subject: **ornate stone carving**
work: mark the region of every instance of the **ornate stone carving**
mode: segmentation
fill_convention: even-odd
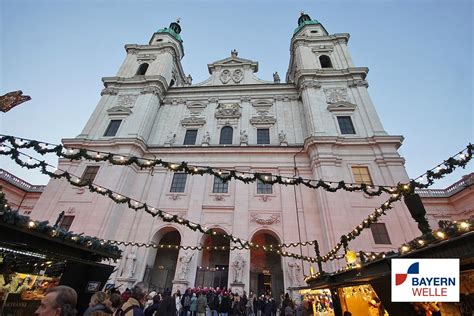
[[[263,218],[261,217],[257,214],[251,214],[250,216],[251,218],[250,222],[254,222],[260,225],[271,225],[280,223],[280,214],[274,214],[272,215],[268,218]]]
[[[241,111],[241,108],[239,104],[233,103],[235,104],[221,104],[217,107],[217,111],[215,115],[216,118],[221,119],[227,119],[240,118],[241,114],[240,109]]]
[[[203,136],[202,139],[202,144],[209,144],[210,140],[210,136],[209,131],[206,131]]]
[[[166,141],[165,142],[165,147],[166,145],[170,146],[174,144],[176,140],[176,134],[172,132],[170,132],[170,133],[167,137]]]
[[[153,94],[160,97],[161,93],[160,89],[156,86],[149,86],[147,87],[146,87],[139,93],[144,94]]]
[[[340,101],[347,101],[347,89],[345,88],[326,88],[328,89],[323,89],[325,94],[327,103],[336,103]]]
[[[286,135],[284,131],[282,129],[278,135],[278,137],[280,144],[287,143]]]
[[[132,111],[128,108],[121,106],[116,106],[106,110],[109,116],[110,115],[128,115],[132,113]]]
[[[182,126],[201,126],[207,123],[205,119],[201,117],[192,116],[190,117],[184,118],[181,122]]]
[[[354,87],[361,86],[368,88],[369,85],[367,81],[365,80],[351,80],[353,81],[349,82],[348,86],[350,87]]]
[[[215,97],[210,97],[208,100],[209,103],[217,103],[219,99]]]
[[[240,254],[239,252],[232,263],[232,267],[234,272],[234,283],[240,283],[242,282],[243,272],[244,267],[246,264],[246,262],[242,256],[241,252]]]
[[[243,80],[244,74],[242,70],[240,69],[238,69],[234,71],[232,75],[232,79],[235,83],[239,83]]]
[[[240,133],[240,143],[243,144],[247,144],[248,142],[248,135],[246,131],[244,130],[243,129]]]
[[[268,115],[258,115],[260,116],[255,116],[250,119],[250,123],[253,125],[273,125],[276,123],[276,119],[272,116]]]
[[[215,195],[214,198],[214,200],[219,201],[223,201],[225,200],[224,196],[220,195]]]
[[[226,69],[222,71],[220,76],[220,80],[223,84],[227,84],[231,79],[231,74],[229,70]]]
[[[182,198],[177,194],[171,194],[169,197],[169,199],[177,201],[175,200],[178,200]]]
[[[101,92],[101,95],[117,95],[118,93],[118,89],[114,88],[106,87],[108,88],[104,88]]]
[[[127,53],[130,54],[134,55],[137,54],[139,50],[135,48],[129,48],[128,50],[127,48]]]
[[[251,101],[251,97],[247,96],[241,96],[241,102],[249,102]]]
[[[273,77],[274,83],[280,83],[280,79],[281,80],[279,75],[278,72],[274,72],[276,73],[273,73]]]
[[[124,95],[119,95],[118,98],[117,104],[120,106],[127,108],[132,108],[134,105],[136,101],[138,96],[134,94],[122,94]]]
[[[190,103],[192,104],[187,104],[187,108],[189,111],[191,116],[197,116],[202,113],[202,112],[206,107],[206,105],[205,104],[197,103]]]
[[[154,54],[139,54],[137,57],[137,61],[141,63],[142,62],[150,62],[156,59],[158,57]]]

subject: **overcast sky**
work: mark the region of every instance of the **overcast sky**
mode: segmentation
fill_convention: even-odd
[[[399,152],[405,159],[409,176],[414,178],[459,150],[474,140],[473,123],[473,0],[419,1],[385,1],[381,0],[365,1],[182,1],[98,0],[92,1],[0,0],[0,62],[0,94],[20,89],[33,99],[4,114],[0,112],[0,133],[56,143],[79,134],[100,99],[101,78],[115,75],[126,56],[124,44],[147,44],[154,32],[180,17],[185,55],[182,62],[185,73],[192,75],[194,84],[208,78],[207,64],[228,57],[232,49],[237,49],[240,57],[260,62],[257,77],[272,81],[272,72],[277,71],[284,79],[289,62],[289,44],[301,10],[322,23],[329,33],[350,33],[349,50],[356,66],[367,66],[370,70],[368,77],[369,91],[386,131],[393,135],[402,135],[406,138]],[[1,167],[33,184],[47,184],[48,178],[37,171],[19,168],[7,158],[1,157]],[[444,188],[472,170],[473,162],[468,170],[462,170],[433,186]],[[55,165],[57,160],[52,156],[46,160]]]

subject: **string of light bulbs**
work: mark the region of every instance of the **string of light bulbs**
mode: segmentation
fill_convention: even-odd
[[[160,159],[151,159],[107,152],[95,151],[91,151],[84,148],[66,147],[41,141],[27,139],[9,135],[4,135],[0,134],[0,144],[7,142],[16,149],[32,149],[39,154],[44,155],[48,153],[55,153],[58,157],[73,160],[79,160],[84,159],[96,162],[107,162],[112,164],[125,166],[134,164],[142,169],[153,168],[156,166],[161,166],[173,172],[182,172],[192,175],[201,175],[208,174],[220,178],[224,183],[233,179],[247,183],[252,183],[260,181],[266,184],[301,185],[314,189],[321,188],[329,192],[335,192],[339,190],[344,190],[350,192],[361,191],[370,196],[379,196],[383,193],[389,193],[400,192],[403,184],[398,184],[393,186],[373,185],[369,184],[347,183],[343,180],[339,181],[331,181],[310,179],[299,177],[289,177],[256,172],[241,171],[230,169],[196,165],[185,162],[177,163],[164,161]]]
[[[100,194],[108,197],[118,204],[125,204],[130,208],[136,211],[141,209],[154,217],[159,216],[164,222],[174,222],[178,224],[186,226],[194,231],[198,231],[204,234],[215,236],[219,235],[232,242],[240,244],[240,246],[246,249],[254,248],[255,249],[266,247],[234,236],[230,234],[221,233],[216,230],[206,228],[199,224],[150,206],[146,203],[131,198],[101,186],[99,186],[89,181],[83,181],[79,177],[61,169],[58,169],[44,161],[41,161],[31,156],[21,152],[14,148],[4,145],[11,150],[2,150],[0,154],[4,155],[8,155],[19,165],[28,169],[34,169],[39,168],[42,173],[56,179],[66,179],[72,185],[78,187],[86,187],[92,192]],[[316,258],[300,255],[285,251],[280,248],[272,251],[286,257],[312,262],[316,262]],[[19,157],[20,155],[28,157],[29,163],[23,162]],[[47,167],[55,169],[52,171],[48,170]]]
[[[472,144],[468,144],[464,149],[458,152],[433,168],[416,178],[419,181],[412,180],[407,184],[401,186],[401,192],[393,192],[387,201],[377,208],[365,219],[350,232],[340,237],[340,240],[328,253],[321,257],[321,261],[325,262],[329,260],[340,250],[342,246],[346,247],[349,242],[359,236],[362,231],[367,228],[370,228],[371,224],[377,222],[378,218],[386,214],[386,211],[392,208],[392,203],[401,200],[402,196],[405,195],[413,194],[415,188],[427,188],[433,184],[435,179],[440,179],[448,174],[452,173],[458,166],[464,168],[470,160],[471,162],[474,147]],[[426,183],[419,182],[421,181],[426,181]]]

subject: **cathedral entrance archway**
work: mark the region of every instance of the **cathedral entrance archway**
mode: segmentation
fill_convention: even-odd
[[[228,282],[229,262],[229,257],[230,253],[229,249],[230,241],[219,235],[214,236],[210,235],[204,235],[201,243],[204,248],[199,254],[197,271],[196,275],[195,286],[220,288],[227,287]],[[226,232],[221,229],[213,229],[213,231],[225,234]]]
[[[169,227],[157,232],[153,238],[153,243],[157,244],[158,248],[155,250],[155,254],[151,253],[150,256],[155,258],[147,267],[145,273],[144,281],[149,284],[150,289],[154,289],[161,292],[167,288],[171,289],[173,284],[172,284],[175,274],[179,250],[179,246],[181,242],[181,237],[179,232],[173,228]]]
[[[252,248],[250,251],[250,290],[259,295],[270,293],[274,298],[278,298],[281,292],[284,292],[284,283],[282,265],[282,260],[280,256],[274,252],[267,252],[261,249],[256,249]],[[271,231],[258,231],[252,238],[251,242],[261,245],[275,245],[280,244],[279,238]]]

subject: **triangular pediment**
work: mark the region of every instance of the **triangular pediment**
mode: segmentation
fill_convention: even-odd
[[[209,73],[212,74],[215,69],[220,68],[240,66],[244,66],[248,65],[252,70],[253,72],[257,72],[258,70],[258,62],[257,62],[247,59],[240,58],[236,56],[232,56],[214,62],[210,64],[208,64]]]
[[[337,101],[339,102],[332,103],[328,105],[327,109],[332,112],[333,111],[353,111],[356,109],[357,105],[346,101]]]
[[[110,115],[128,115],[132,113],[132,111],[128,108],[121,106],[116,106],[107,110],[107,113]]]

